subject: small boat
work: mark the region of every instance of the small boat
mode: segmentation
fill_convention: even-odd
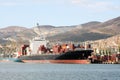
[[[1,62],[23,62],[21,59],[17,58],[3,58],[2,57]]]

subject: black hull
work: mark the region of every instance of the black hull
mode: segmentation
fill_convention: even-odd
[[[43,54],[39,55],[35,55],[25,56],[21,56],[20,59],[23,60],[83,60],[89,58],[87,57],[92,55],[90,54],[94,51],[90,50],[79,50],[75,51],[70,51],[65,53],[59,54],[45,54],[41,55]]]

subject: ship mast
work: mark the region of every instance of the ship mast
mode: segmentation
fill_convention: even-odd
[[[35,24],[37,25],[36,32],[39,38],[43,40],[46,40],[44,34],[42,34],[42,32],[39,27],[40,27],[39,23]]]
[[[35,24],[37,25],[36,28],[37,26],[36,30],[37,28],[37,32],[36,32],[39,37],[41,36],[41,32],[39,28],[39,23]]]

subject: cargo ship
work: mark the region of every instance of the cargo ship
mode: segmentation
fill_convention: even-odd
[[[92,52],[94,51],[92,49],[91,51],[90,45],[80,46],[80,45],[76,47],[75,45],[71,43],[69,44],[63,43],[65,44],[54,44],[51,46],[49,41],[45,39],[45,36],[40,33],[42,33],[39,28],[35,28],[37,29],[36,35],[37,33],[38,36],[34,38],[31,41],[30,39],[30,44],[28,45],[24,45],[21,47],[21,51],[16,53],[16,57],[20,59],[21,61],[26,62],[42,63],[71,63],[75,64],[73,63],[83,64],[87,64],[91,63],[90,57]],[[37,24],[37,27],[39,27],[39,24]]]
[[[81,46],[77,47],[76,48],[74,44],[61,44],[63,45],[57,44],[55,45],[50,48],[47,47],[49,43],[50,42],[45,39],[46,38],[41,37],[43,38],[39,37],[35,37],[35,38],[31,40],[29,45],[23,45],[21,48],[21,52],[16,53],[17,57],[24,62],[39,63],[65,63],[80,64],[87,64],[91,63],[91,61],[89,57],[90,57],[92,52],[94,51],[90,49],[90,45],[89,45],[85,47]]]

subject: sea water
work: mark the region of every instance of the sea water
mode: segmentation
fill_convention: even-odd
[[[120,64],[46,64],[30,63],[16,63],[4,62],[6,63],[1,62],[0,65],[0,80],[120,80]]]

